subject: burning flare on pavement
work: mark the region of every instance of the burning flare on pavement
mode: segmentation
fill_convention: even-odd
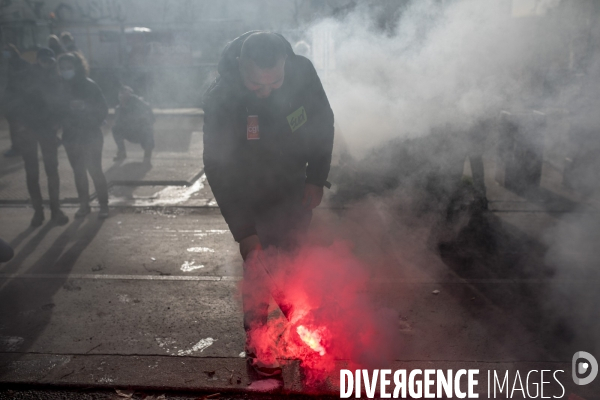
[[[329,379],[333,382],[339,377],[338,360],[345,360],[350,369],[367,368],[389,364],[396,353],[395,333],[397,316],[395,312],[377,308],[366,294],[370,278],[369,267],[354,255],[352,244],[347,242],[336,242],[329,246],[304,246],[294,253],[265,252],[261,254],[260,264],[274,268],[255,268],[259,273],[244,279],[241,283],[242,294],[252,302],[263,298],[263,290],[269,290],[282,313],[275,317],[276,313],[271,314],[267,324],[254,326],[248,333],[248,339],[256,350],[256,357],[265,362],[284,363],[288,360],[299,360],[303,369],[303,377],[306,387],[319,387]],[[260,307],[261,303],[255,303],[251,307]]]
[[[299,325],[296,330],[302,341],[321,356],[325,355],[326,351],[321,342],[324,328],[319,328],[312,331],[308,329],[303,325]]]

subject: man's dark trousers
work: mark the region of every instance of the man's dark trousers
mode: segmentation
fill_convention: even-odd
[[[312,210],[305,208],[301,203],[303,192],[303,187],[287,199],[279,203],[270,205],[257,213],[256,224],[256,229],[262,246],[265,251],[281,251],[292,253],[297,250],[304,240],[312,218]],[[244,329],[248,331],[253,328],[263,326],[267,323],[269,302],[271,294],[269,290],[268,282],[264,280],[264,272],[256,269],[263,266],[255,266],[244,263],[244,281],[254,286],[251,291],[245,291],[243,298],[244,320]],[[270,269],[276,266],[265,266]]]

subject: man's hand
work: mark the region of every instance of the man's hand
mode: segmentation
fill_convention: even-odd
[[[240,249],[240,253],[244,261],[245,261],[252,251],[262,250],[261,244],[259,239],[257,235],[252,235],[245,238],[240,241],[239,245]]]
[[[305,185],[304,196],[303,195],[302,205],[307,208],[312,209],[316,208],[320,204],[322,200],[323,194],[323,187],[322,187],[307,183]]]

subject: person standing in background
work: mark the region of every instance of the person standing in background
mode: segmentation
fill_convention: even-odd
[[[27,185],[32,204],[35,212],[30,225],[36,227],[41,226],[44,220],[43,204],[39,181],[38,144],[41,149],[45,170],[47,175],[51,215],[51,219],[59,225],[65,225],[69,220],[59,207],[59,193],[60,181],[58,171],[58,157],[57,153],[60,142],[57,134],[60,124],[59,110],[57,106],[60,83],[60,79],[57,73],[56,60],[53,51],[48,48],[41,48],[37,53],[36,58],[37,62],[33,67],[26,82],[23,106],[19,111],[19,119],[23,122],[24,128],[17,136],[18,146],[24,161]]]
[[[61,41],[63,47],[69,52],[79,52],[79,50],[71,33],[66,31],[61,33],[60,38],[60,43]]]
[[[20,111],[22,110],[24,97],[25,86],[32,68],[31,64],[21,58],[20,52],[13,44],[7,44],[4,48],[2,53],[4,62],[7,64],[7,83],[4,94],[3,103],[3,111],[8,123],[11,143],[11,148],[3,154],[6,157],[15,157],[20,156],[20,152],[18,148],[18,133],[24,129],[22,120],[24,116]]]
[[[117,145],[118,151],[113,161],[123,161],[126,157],[125,140],[135,143],[140,143],[144,151],[144,163],[150,164],[152,152],[154,145],[154,132],[153,125],[155,121],[152,109],[148,103],[138,96],[134,94],[133,89],[127,86],[123,86],[119,92],[119,104],[115,111],[115,123],[112,131],[114,139]]]
[[[108,113],[108,108],[104,97],[98,85],[92,80],[88,78],[89,70],[86,61],[81,54],[76,52],[63,54],[58,61],[60,75],[63,81],[61,97],[63,135],[62,137],[69,161],[74,172],[74,176],[81,208],[75,213],[75,218],[82,218],[91,212],[89,203],[90,199],[88,177],[88,171],[92,178],[100,206],[99,218],[108,218],[108,190],[107,183],[102,167],[103,136],[101,126]]]
[[[48,47],[54,51],[56,57],[58,57],[62,54],[66,53],[67,51],[61,43],[59,39],[56,35],[53,34],[48,36],[47,43]]]

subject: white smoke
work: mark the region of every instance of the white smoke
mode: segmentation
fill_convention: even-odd
[[[535,111],[539,115],[545,115],[546,127],[536,127],[535,134],[543,137],[535,146],[543,146],[545,161],[556,151],[556,159],[578,158],[585,165],[596,163],[596,168],[580,167],[571,185],[592,191],[598,189],[600,130],[600,20],[593,1],[523,0],[519,2],[464,0],[442,2],[430,0],[411,1],[391,31],[383,32],[375,26],[367,8],[359,8],[343,19],[320,21],[312,27],[314,61],[321,75],[336,118],[338,140],[342,138],[351,154],[359,158],[373,148],[381,148],[392,139],[423,137],[435,132],[453,133],[467,130],[481,121],[499,119],[502,110],[518,113]],[[549,217],[554,222],[531,237],[547,249],[544,268],[556,274],[546,283],[543,301],[557,321],[564,320],[568,328],[580,335],[581,342],[600,346],[597,306],[598,253],[597,246],[599,226],[597,211],[590,212],[590,207],[579,206],[574,209],[563,209]],[[415,164],[400,169],[392,157],[384,158],[387,149],[394,147],[405,151],[390,152],[401,157],[427,145],[424,140],[419,147],[407,141],[405,147],[394,142],[359,165],[370,173],[357,176],[375,179],[387,171],[391,177],[410,175]],[[437,171],[446,172],[455,160],[449,153],[462,151],[456,146],[452,149],[430,147],[414,156],[428,159],[418,167],[434,171],[440,159],[450,160]],[[398,185],[398,191],[379,191],[381,203],[392,197],[418,198],[405,182],[382,179],[381,187]],[[413,179],[423,186],[427,171],[417,171]],[[318,42],[325,36],[333,37],[334,44],[328,47]],[[372,184],[357,192],[357,198],[371,192]],[[363,183],[359,178],[348,181],[347,186],[353,188]],[[391,201],[396,218],[400,208]],[[532,217],[532,224],[541,224],[539,217]],[[578,196],[577,188],[569,194]],[[323,54],[332,56],[328,62]]]
[[[497,116],[505,109],[540,108],[551,104],[555,108],[560,93],[545,94],[548,77],[570,67],[570,47],[575,21],[546,15],[556,8],[556,1],[537,2],[532,17],[515,18],[508,2],[466,0],[443,4],[436,0],[413,1],[401,15],[394,33],[383,34],[375,29],[366,12],[360,9],[342,20],[324,20],[312,27],[313,37],[320,38],[327,31],[334,39],[334,67],[323,73],[327,92],[343,136],[352,154],[359,155],[366,149],[382,143],[391,138],[422,136],[437,127],[467,128],[479,120]]]

